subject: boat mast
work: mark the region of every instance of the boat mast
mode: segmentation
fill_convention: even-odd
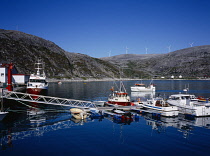
[[[37,69],[37,74],[39,77],[40,73],[40,68],[41,70],[40,66],[41,62],[40,64],[40,60],[39,58],[37,63],[34,64],[37,64],[37,68],[34,69]]]
[[[37,75],[40,76],[41,75],[41,71],[40,73],[41,69],[43,73],[42,74],[43,77],[45,77],[45,73],[43,67],[44,69],[43,64],[44,63],[40,61],[43,61],[39,58],[37,63],[35,63],[37,66],[38,67],[34,69],[37,69]]]

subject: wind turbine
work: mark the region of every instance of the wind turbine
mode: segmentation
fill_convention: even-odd
[[[171,45],[166,48],[168,48],[168,52],[172,51],[171,50]]]
[[[191,47],[193,46],[194,42],[190,43],[189,43]]]
[[[126,54],[128,54],[128,51],[129,47],[128,49],[126,45]]]
[[[110,58],[111,55],[111,50],[108,52]]]
[[[148,48],[146,46],[145,51],[146,49],[146,54],[148,54]]]

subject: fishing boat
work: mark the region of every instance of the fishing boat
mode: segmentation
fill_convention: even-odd
[[[76,119],[82,120],[87,118],[88,115],[86,111],[82,109],[76,108],[71,108],[70,111],[73,117]]]
[[[133,86],[131,86],[131,91],[136,92],[141,92],[139,91],[146,92],[155,92],[156,88],[153,83],[149,83],[151,84],[147,86],[145,84],[141,83],[137,83]]]
[[[122,81],[120,81],[120,87],[118,91],[115,91],[113,86],[110,90],[112,91],[112,95],[111,93],[108,99],[108,103],[107,101],[106,104],[111,105],[117,105],[126,106],[130,106],[134,104],[130,101],[130,97],[126,91],[125,87],[124,86]]]
[[[174,116],[178,116],[179,110],[178,112],[178,107],[169,105],[164,99],[160,97],[155,97],[157,98],[147,99],[147,101],[141,102],[142,107],[145,108],[157,111],[159,113],[163,116],[170,116],[170,117]]]
[[[35,94],[39,95],[41,94],[45,94],[48,89],[48,82],[46,81],[46,77],[45,73],[43,69],[43,62],[42,64],[40,58],[37,63],[36,62],[37,68],[36,68],[37,70],[36,74],[31,74],[29,78],[29,82],[27,84],[27,89],[26,87],[27,93],[31,94]],[[42,73],[41,75],[41,71],[42,69]]]
[[[171,95],[167,101],[170,104],[178,107],[179,108],[179,112],[186,115],[199,116],[210,116],[210,103],[207,101],[203,102],[199,102],[195,95],[187,94],[183,94],[179,93],[181,94],[175,94]]]

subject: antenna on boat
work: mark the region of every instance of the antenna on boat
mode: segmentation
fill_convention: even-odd
[[[186,94],[187,94],[189,90],[189,83],[187,88],[186,84],[185,87],[186,88],[182,90],[186,92]]]
[[[40,75],[40,68],[41,70],[40,66],[41,62],[40,64],[40,59],[38,57],[38,62],[34,64],[38,65],[36,66],[38,67],[34,69],[37,69],[37,75]]]
[[[41,58],[36,59],[38,60],[37,63],[35,63],[37,66],[38,67],[34,69],[37,69],[37,75],[41,75],[40,71],[41,69],[43,73],[42,74],[44,77],[45,75],[45,73],[43,67],[44,69],[44,66]],[[41,67],[41,65],[42,65],[42,66]]]

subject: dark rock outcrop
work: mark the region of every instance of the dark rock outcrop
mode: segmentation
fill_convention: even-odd
[[[104,61],[84,55],[75,53],[70,53],[65,51],[54,43],[36,36],[17,31],[7,30],[0,29],[0,63],[11,62],[15,64],[20,74],[21,73],[27,74],[34,73],[35,69],[34,65],[38,58],[41,58],[45,64],[45,71],[48,77],[53,78],[72,78],[76,77],[97,78],[101,78],[112,77],[111,75],[118,72],[117,68],[113,65],[108,62]]]

